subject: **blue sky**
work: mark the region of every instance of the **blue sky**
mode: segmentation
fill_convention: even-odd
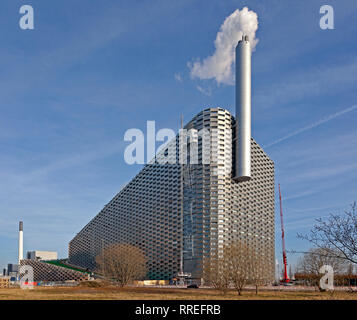
[[[0,267],[17,260],[17,232],[19,219],[24,221],[24,250],[57,250],[61,258],[67,256],[68,241],[142,168],[138,165],[128,166],[123,159],[125,131],[130,128],[145,128],[147,120],[155,120],[158,128],[178,129],[180,112],[187,121],[204,108],[220,106],[234,112],[234,87],[209,80],[192,79],[187,63],[213,54],[215,37],[224,19],[235,10],[247,6],[258,14],[259,28],[256,35],[260,40],[253,55],[253,136],[275,162],[277,183],[281,182],[288,249],[300,251],[308,249],[310,245],[296,238],[296,232],[308,232],[316,218],[345,211],[357,197],[356,189],[357,167],[357,109],[347,109],[357,105],[357,19],[357,2],[339,0],[317,1],[261,1],[211,1],[189,0],[171,1],[95,0],[91,1],[5,0],[0,3],[0,111]],[[35,30],[22,31],[19,27],[19,7],[24,4],[32,4],[35,11]],[[327,3],[335,8],[335,30],[319,29],[320,6]],[[281,256],[280,223],[277,215],[277,258]],[[289,261],[296,261],[296,255],[288,255]]]

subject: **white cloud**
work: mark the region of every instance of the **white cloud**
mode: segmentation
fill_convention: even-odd
[[[175,73],[174,76],[175,80],[179,81],[180,82],[184,81],[183,80],[182,77],[180,73]]]
[[[234,83],[234,76],[232,70],[232,66],[235,60],[235,47],[244,34],[249,36],[253,51],[259,39],[255,39],[255,34],[258,28],[258,18],[257,14],[245,7],[241,10],[237,9],[229,16],[225,20],[221,26],[214,43],[215,47],[215,51],[213,55],[206,58],[202,61],[190,62],[188,64],[192,78],[197,77],[200,79],[215,79],[218,84],[223,83],[233,85]]]
[[[196,87],[198,91],[199,91],[203,94],[209,96],[213,95],[212,94],[212,90],[209,88],[206,89],[198,85],[197,87]]]

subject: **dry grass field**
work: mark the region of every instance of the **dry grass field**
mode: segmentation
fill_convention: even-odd
[[[37,287],[32,290],[23,290],[19,288],[12,288],[0,289],[0,300],[173,300],[177,299],[182,300],[258,300],[262,299],[283,300],[327,300],[331,299],[338,300],[357,300],[357,292],[336,291],[333,293],[325,292],[290,290],[261,290],[257,296],[253,290],[243,292],[243,296],[238,296],[235,291],[230,291],[225,295],[219,294],[221,292],[211,289],[163,288],[133,287],[122,288],[114,287],[100,287],[94,288],[77,286],[79,287]]]

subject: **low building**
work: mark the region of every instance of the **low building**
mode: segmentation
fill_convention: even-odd
[[[37,261],[46,260],[56,260],[58,259],[58,255],[57,252],[51,251],[28,251],[27,254],[27,259],[32,260],[39,260]]]
[[[16,277],[18,272],[18,265],[16,264],[8,264],[7,273],[8,276],[12,277]]]
[[[32,259],[28,260],[21,260],[21,266],[31,267],[33,272],[33,277],[32,281],[37,282],[42,282],[40,281],[49,282],[77,281],[89,280],[89,274],[81,271],[75,270],[69,267],[64,267],[64,265],[56,265],[49,262],[45,262]]]

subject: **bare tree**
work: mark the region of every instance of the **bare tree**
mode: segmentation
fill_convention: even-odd
[[[354,275],[354,267],[352,263],[349,263],[347,268],[346,273],[348,275]]]
[[[313,227],[309,234],[307,235],[298,234],[298,237],[302,239],[307,240],[312,243],[317,247],[323,249],[332,249],[331,253],[336,257],[342,258],[355,264],[357,263],[357,206],[356,202],[351,207],[351,211],[347,211],[342,215],[330,214],[329,218],[325,220],[321,219],[316,219],[317,223]]]
[[[320,268],[324,265],[329,265],[333,267],[334,273],[339,274],[344,273],[348,265],[345,259],[338,256],[337,257],[338,253],[328,248],[313,248],[303,255],[298,264],[298,271],[301,273],[305,273],[319,275]]]
[[[266,272],[264,272],[265,266],[266,268],[264,261],[264,256],[261,255],[261,253],[256,251],[250,250],[251,251],[251,255],[249,259],[251,260],[251,268],[249,278],[249,282],[256,287],[255,288],[256,295],[258,295],[258,291],[260,286],[264,285],[269,281],[266,276]]]
[[[118,282],[120,286],[124,286],[135,280],[142,279],[146,273],[146,259],[144,254],[141,249],[131,245],[123,243],[124,244],[114,244],[104,248],[100,254],[96,258],[98,272],[102,273],[107,278]]]
[[[264,257],[261,256],[259,252],[254,250],[244,243],[240,242],[236,242],[226,245],[216,254],[212,255],[210,261],[205,263],[204,274],[205,282],[211,285],[218,290],[225,294],[231,285],[241,296],[243,290],[246,285],[251,284],[255,286],[256,290],[256,294],[258,294],[258,288],[267,282],[267,280],[264,276],[265,272]]]
[[[251,282],[252,270],[254,270],[255,266],[254,252],[245,244],[240,242],[231,245],[225,248],[224,256],[228,264],[229,275],[232,283],[239,295],[241,295],[244,287]]]
[[[348,265],[346,260],[338,256],[339,253],[329,248],[313,248],[303,255],[298,264],[298,272],[302,274],[306,274],[311,276],[312,282],[315,286],[321,290],[319,285],[319,281],[321,276],[320,272],[320,268],[324,265],[329,265],[332,267],[335,274],[343,274],[346,270]]]
[[[224,295],[229,288],[230,278],[227,261],[225,259],[224,255],[220,256],[220,257],[216,254],[212,255],[210,261],[206,265],[204,271],[204,275],[205,283],[212,285],[215,289],[220,290]]]

